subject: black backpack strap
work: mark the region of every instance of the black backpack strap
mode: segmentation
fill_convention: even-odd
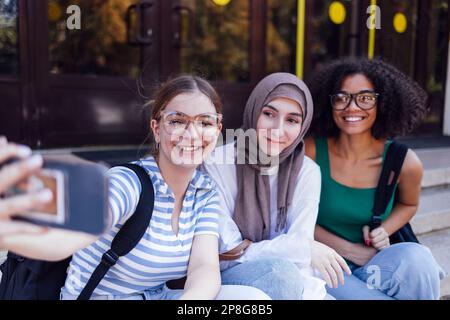
[[[402,144],[393,141],[388,148],[379,180],[375,193],[375,197],[372,211],[373,215],[369,230],[373,230],[381,225],[381,215],[384,214],[392,196],[405,158],[408,150],[408,147]]]
[[[129,253],[139,242],[145,233],[149,225],[153,211],[154,201],[154,191],[152,183],[146,171],[141,166],[133,164],[125,164],[120,166],[126,167],[134,171],[137,175],[140,181],[142,189],[136,209],[132,216],[128,219],[116,235],[113,240],[111,245],[111,249],[104,254],[100,263],[96,268],[78,298],[78,300],[88,300],[100,282],[111,267],[116,264],[119,258]]]

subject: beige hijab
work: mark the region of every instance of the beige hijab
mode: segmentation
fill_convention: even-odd
[[[288,208],[291,204],[296,185],[296,180],[301,169],[304,157],[304,146],[303,139],[310,126],[313,114],[313,104],[310,92],[305,83],[292,74],[286,73],[274,73],[261,80],[252,92],[247,102],[245,109],[242,130],[256,129],[258,119],[264,106],[277,98],[287,98],[299,103],[302,109],[304,120],[300,134],[294,142],[280,154],[278,160],[270,163],[279,163],[278,174],[278,183],[277,206],[278,210],[276,231],[282,230],[286,226],[287,212]],[[261,170],[267,169],[267,166],[261,164],[260,158],[256,164],[237,164],[237,174],[238,192],[233,219],[237,223],[243,238],[256,242],[269,239],[270,233],[270,195],[269,176],[261,174]],[[246,145],[240,150],[237,146],[237,152],[245,152],[245,158],[250,159],[249,146],[258,142],[250,138],[250,145]]]

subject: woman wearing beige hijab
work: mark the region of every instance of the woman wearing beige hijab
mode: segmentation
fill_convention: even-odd
[[[205,166],[211,177],[215,180],[221,201],[221,211],[219,217],[222,284],[244,284],[261,289],[273,299],[324,299],[326,294],[325,281],[332,284],[343,278],[343,270],[350,272],[344,260],[333,250],[313,240],[320,195],[320,169],[312,160],[305,156],[303,139],[312,120],[313,104],[309,90],[304,83],[295,76],[287,73],[275,73],[264,78],[253,90],[245,107],[242,130],[237,135],[235,141],[217,148]]]

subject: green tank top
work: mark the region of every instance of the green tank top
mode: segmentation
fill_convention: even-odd
[[[323,227],[334,234],[347,240],[354,243],[364,243],[362,229],[364,225],[368,225],[371,221],[372,215],[372,210],[376,188],[352,188],[339,183],[332,178],[330,174],[330,168],[327,138],[315,139],[316,147],[316,161],[321,170],[321,179],[322,183],[318,217],[317,224]],[[394,200],[394,195],[392,197],[386,211],[381,217],[382,221],[386,219],[392,211]],[[387,148],[392,141],[388,141],[385,146],[382,158],[384,163]]]

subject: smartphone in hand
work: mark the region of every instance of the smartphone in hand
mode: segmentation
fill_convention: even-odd
[[[65,176],[63,172],[57,170],[47,169],[42,169],[40,172],[28,178],[28,180],[24,186],[23,192],[36,192],[45,189],[50,190],[53,196],[51,201],[45,205],[38,207],[32,212],[26,214],[28,217],[46,222],[61,224],[66,223],[66,218],[67,210],[65,201],[66,193],[65,186],[66,188]]]
[[[29,212],[16,216],[15,219],[30,222],[41,225],[78,231],[94,234],[100,234],[104,232],[108,222],[108,183],[106,174],[107,168],[102,165],[87,161],[72,155],[43,155],[44,161],[43,169],[23,181],[9,191],[7,195],[14,195],[39,191],[45,189],[51,190],[53,196],[51,201],[47,204],[36,208]]]

